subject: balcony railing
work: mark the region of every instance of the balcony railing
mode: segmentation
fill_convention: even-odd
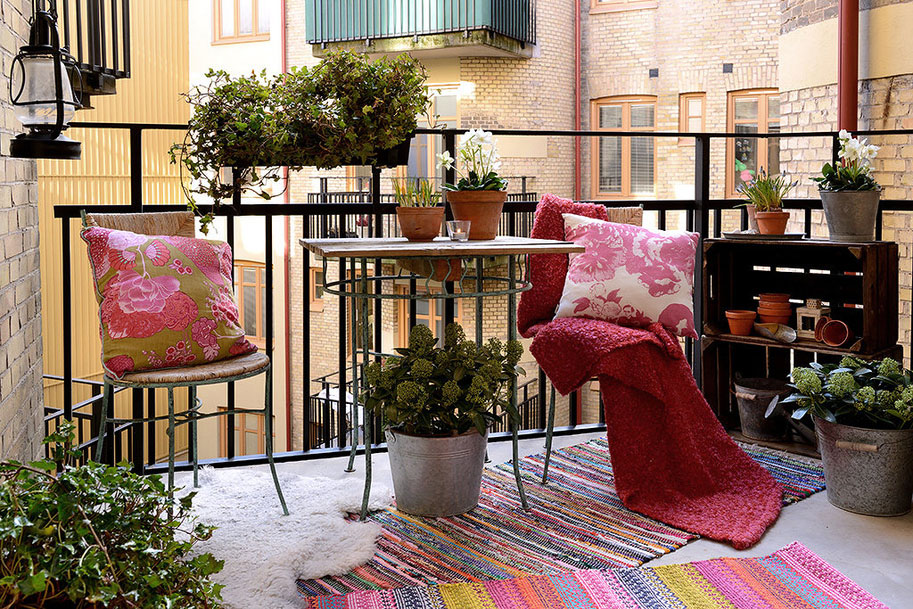
[[[66,46],[75,58],[83,75],[85,91],[90,95],[114,94],[116,79],[130,78],[131,64],[130,0],[57,0],[62,44]]]
[[[421,36],[457,32],[485,31],[509,37],[522,43],[536,44],[535,0],[438,0],[428,3],[420,0],[306,0],[307,41],[311,44],[322,44],[348,41]]]
[[[700,234],[702,238],[721,237],[724,212],[737,213],[742,228],[747,228],[747,213],[732,209],[740,200],[710,198],[711,170],[711,143],[733,138],[829,138],[834,157],[838,148],[836,132],[809,132],[768,134],[635,132],[611,134],[618,137],[686,138],[694,141],[694,199],[650,199],[597,201],[607,206],[640,205],[658,228],[665,229],[677,215],[680,227]],[[239,196],[232,205],[223,205],[218,213],[230,219],[253,218],[298,218],[304,238],[340,236],[339,227],[351,228],[360,236],[387,237],[396,205],[382,200],[377,186],[369,202],[345,203],[241,203]],[[325,399],[322,404],[309,382],[302,382],[301,442],[276,458],[281,462],[347,454],[350,442],[347,416],[336,412],[335,421],[326,420]],[[74,401],[74,387],[89,381],[73,377],[73,362],[73,327],[91,320],[72,318],[73,277],[66,272],[62,279],[63,332],[58,345],[62,351],[63,371],[58,377],[63,384],[62,403],[45,405],[45,422],[49,428],[62,418],[96,420],[101,401],[97,387],[90,398]],[[168,129],[180,132],[186,125],[94,125],[85,123],[76,125],[85,128],[125,129],[131,131],[131,179],[133,199],[128,204],[54,205],[54,216],[66,228],[78,223],[80,211],[115,213],[181,210],[183,205],[144,205],[142,198],[142,131]],[[162,471],[162,465],[156,462],[153,430],[125,424],[117,429],[116,453],[132,461],[139,471]],[[324,328],[311,328],[309,265],[305,264],[301,280],[302,292],[291,296],[301,299],[302,342],[290,348],[304,354],[300,368],[290,372],[301,379],[312,379],[311,342],[324,334]],[[521,437],[541,437],[544,433],[546,414],[543,399],[549,387],[541,371],[536,379],[524,387],[526,394],[518,397],[527,404]],[[507,235],[528,235],[537,200],[507,201],[500,233]],[[568,424],[556,430],[559,435],[604,429],[603,421],[583,424],[579,397],[572,393],[562,416]],[[337,386],[348,386],[351,363],[348,354],[347,322],[340,321],[337,348],[339,369],[333,382]],[[273,222],[264,222],[265,290],[271,294],[281,269],[274,269]],[[812,211],[822,209],[819,198],[785,200],[785,208],[798,210],[805,235],[812,236]],[[232,433],[227,436],[227,457],[204,460],[215,467],[265,463],[264,455],[237,457]],[[494,135],[582,138],[605,136],[601,131],[520,131],[494,130]],[[881,201],[876,237],[881,238],[883,212],[913,212],[913,200],[885,199]],[[154,409],[155,394],[133,390],[134,417]],[[699,344],[687,339],[685,349],[696,376],[700,376],[701,360]],[[60,231],[63,269],[71,269],[71,230]],[[267,308],[265,349],[272,354],[275,343],[273,326],[278,314]],[[456,129],[440,131],[418,130],[422,133],[442,135],[444,148],[455,156]],[[913,129],[861,132],[875,141],[882,136],[913,138]],[[694,300],[695,326],[701,328],[702,280],[696,278]],[[382,341],[384,308],[377,306],[373,313],[374,341]],[[227,242],[235,246],[234,222],[228,221]],[[491,441],[510,439],[506,432],[491,433]],[[408,324],[417,324],[415,307],[409,307]],[[345,320],[345,301],[339,296],[340,319]],[[445,322],[453,320],[453,307],[445,308]],[[373,184],[380,184],[380,170],[374,170]],[[234,392],[228,391],[228,407],[234,406]],[[371,440],[383,450],[379,434]],[[699,247],[698,274],[702,267]],[[909,301],[900,310],[910,311]],[[201,211],[208,212],[209,206],[201,205]],[[375,351],[382,352],[381,345],[375,344]],[[84,436],[84,447],[91,439]]]

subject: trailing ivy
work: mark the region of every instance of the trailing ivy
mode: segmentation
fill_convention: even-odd
[[[213,529],[196,522],[190,515],[193,493],[173,501],[158,476],[142,477],[131,472],[128,465],[108,466],[93,461],[77,468],[70,464],[80,453],[72,448],[74,425],[66,423],[44,441],[53,447],[54,459],[27,463],[0,461],[0,607],[75,607],[207,609],[220,607],[220,586],[208,578],[222,569],[223,563],[208,553],[190,556],[196,541],[208,539]]]

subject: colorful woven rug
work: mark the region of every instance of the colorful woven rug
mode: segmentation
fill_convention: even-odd
[[[554,574],[578,570],[636,566],[685,545],[694,535],[625,509],[615,491],[606,439],[600,438],[553,452],[547,487],[540,484],[544,454],[529,456],[520,460],[530,507],[529,513],[521,508],[510,463],[485,469],[479,507],[464,515],[447,518],[421,518],[390,510],[375,512],[370,517],[384,527],[373,560],[344,575],[296,582],[302,596],[348,593],[357,590],[397,588],[407,586],[506,579],[531,574]],[[744,444],[743,448],[784,485],[784,505],[798,501],[824,488],[823,472],[819,462]]]
[[[668,566],[577,571],[565,574],[473,583],[444,584],[439,586],[402,588],[394,590],[356,592],[346,595],[308,598],[307,609],[685,609],[888,609],[882,603],[798,542],[789,546],[769,556],[758,558],[723,558]]]

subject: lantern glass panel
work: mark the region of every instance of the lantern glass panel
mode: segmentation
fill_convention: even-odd
[[[51,55],[22,56],[21,68],[13,68],[12,92],[22,91],[14,103],[24,105],[14,105],[16,117],[24,127],[40,128],[45,127],[50,128],[55,126],[57,122],[56,88],[54,84],[54,59]],[[75,103],[73,91],[65,67],[61,61],[60,68],[60,76],[62,96],[64,102],[63,113],[63,125],[66,126],[75,116]]]

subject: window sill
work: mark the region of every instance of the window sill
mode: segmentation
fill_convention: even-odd
[[[238,44],[253,42],[261,42],[270,40],[270,34],[258,34],[256,35],[247,35],[235,37],[226,37],[215,39],[211,42],[211,45],[216,46]]]
[[[615,13],[658,8],[658,0],[646,0],[638,2],[631,2],[615,3],[605,2],[601,3],[597,2],[593,2],[588,14]]]

